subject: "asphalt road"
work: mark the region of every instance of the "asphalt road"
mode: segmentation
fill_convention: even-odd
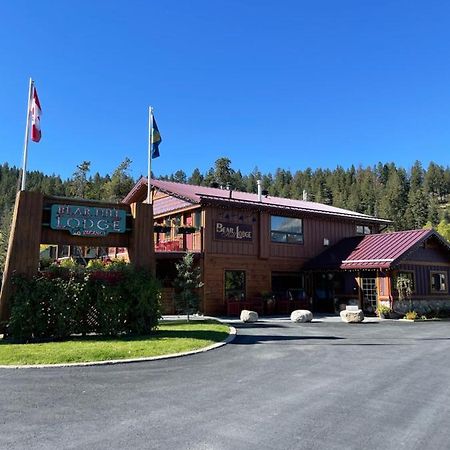
[[[421,449],[450,449],[450,322],[416,323],[386,322],[349,325],[339,322],[302,324],[257,322],[257,324],[238,326],[238,336],[233,343],[214,351],[176,359],[110,366],[66,368],[0,370],[0,449],[6,449],[283,449]]]

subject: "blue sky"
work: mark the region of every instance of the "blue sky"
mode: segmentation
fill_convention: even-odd
[[[127,156],[133,161],[132,174],[136,177],[147,172],[147,107],[152,104],[163,139],[160,157],[152,162],[156,176],[184,169],[189,175],[196,166],[204,173],[222,155],[231,158],[233,168],[249,173],[256,165],[263,172],[274,172],[277,167],[289,169],[365,165],[391,161],[408,168],[417,158],[426,166],[430,160],[447,166],[450,159],[450,3],[441,1],[303,1],[197,0],[135,1],[95,0],[34,2],[17,0],[3,3],[0,18],[0,162],[21,165],[29,75],[35,79],[44,114],[41,121],[43,137],[39,144],[30,144],[29,169],[70,176],[81,161],[90,160],[92,172],[109,173]]]

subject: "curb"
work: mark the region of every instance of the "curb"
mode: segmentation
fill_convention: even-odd
[[[178,358],[185,356],[202,353],[222,347],[232,342],[236,338],[237,332],[235,327],[229,326],[230,331],[227,339],[221,342],[215,343],[203,348],[186,352],[150,357],[135,358],[129,359],[123,359],[100,361],[82,362],[55,364],[20,365],[0,365],[0,369],[32,369],[53,368],[76,367],[99,366],[136,363],[150,361]]]

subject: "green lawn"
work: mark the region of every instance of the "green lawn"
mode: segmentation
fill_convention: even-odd
[[[36,343],[30,344],[12,344],[8,341],[0,340],[0,365],[13,365],[50,364],[99,361],[157,356],[189,351],[205,347],[224,340],[228,337],[229,327],[213,321],[197,321],[189,322],[163,322],[153,334],[147,336],[118,338],[111,338],[90,336],[85,338],[73,338],[67,341],[61,342]]]

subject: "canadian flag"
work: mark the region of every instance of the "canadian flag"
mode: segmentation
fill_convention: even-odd
[[[41,113],[42,113],[40,104],[36,89],[33,85],[33,93],[30,110],[31,116],[31,139],[35,142],[39,142],[41,138],[40,119]]]

